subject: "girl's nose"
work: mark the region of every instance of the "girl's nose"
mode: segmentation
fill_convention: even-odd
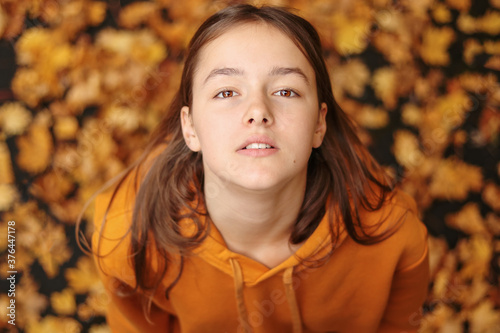
[[[244,120],[247,124],[252,125],[264,125],[268,126],[272,124],[274,120],[270,109],[266,102],[265,97],[263,97],[254,99],[249,107]]]

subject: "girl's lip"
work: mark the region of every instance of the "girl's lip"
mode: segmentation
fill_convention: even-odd
[[[266,144],[272,147],[271,149],[277,149],[276,144],[272,139],[264,135],[253,135],[246,139],[242,145],[237,149],[238,151],[243,150],[259,150],[259,149],[246,149],[247,146],[253,143],[264,144]],[[264,150],[265,149],[261,149],[260,150]]]

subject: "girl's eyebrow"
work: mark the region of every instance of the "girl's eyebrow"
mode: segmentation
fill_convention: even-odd
[[[205,84],[212,78],[219,75],[233,76],[238,75],[243,75],[244,71],[240,69],[236,68],[229,68],[225,67],[223,68],[217,68],[211,71],[204,81],[204,85]]]
[[[297,67],[275,67],[270,71],[269,75],[271,76],[275,76],[286,75],[294,74],[298,75],[303,78],[305,82],[309,85],[309,81],[307,77],[301,69]]]
[[[280,67],[276,66],[269,72],[269,76],[281,76],[293,74],[299,75],[309,86],[309,81],[307,77],[301,69],[297,67]],[[244,70],[237,68],[224,67],[220,68],[213,69],[205,79],[203,84],[205,84],[211,79],[219,75],[232,76],[239,76],[244,75]]]

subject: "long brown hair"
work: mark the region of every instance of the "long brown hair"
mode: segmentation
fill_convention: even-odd
[[[363,146],[356,134],[351,122],[335,101],[318,33],[309,22],[285,9],[265,6],[257,8],[251,5],[234,5],[226,8],[209,17],[199,28],[190,42],[181,79],[180,88],[160,123],[152,135],[152,139],[141,159],[136,164],[135,169],[144,163],[153,150],[163,147],[161,152],[144,171],[136,197],[130,232],[131,236],[130,248],[136,279],[136,289],[149,293],[156,290],[166,273],[170,261],[175,253],[183,258],[207,236],[207,226],[200,217],[207,216],[204,204],[203,171],[201,155],[193,152],[186,146],[181,130],[180,111],[183,106],[191,106],[193,76],[201,49],[233,26],[249,22],[264,23],[276,28],[286,35],[299,47],[314,69],[318,91],[318,101],[327,105],[328,111],[326,115],[327,130],[321,147],[313,149],[308,163],[306,192],[301,208],[290,237],[290,243],[297,244],[305,240],[310,236],[324,216],[328,214],[332,236],[338,236],[339,226],[343,225],[350,237],[358,243],[369,244],[378,242],[391,235],[391,230],[375,233],[367,232],[359,218],[360,210],[374,211],[381,208],[392,189],[380,167]],[[185,218],[191,219],[196,224],[196,232],[188,236],[182,234],[179,221]],[[151,250],[157,253],[159,269],[152,275],[149,261]]]

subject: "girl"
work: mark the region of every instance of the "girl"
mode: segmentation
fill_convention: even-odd
[[[202,24],[190,43],[179,91],[152,138],[144,156],[112,190],[99,196],[96,203],[93,249],[102,280],[110,296],[107,321],[113,332],[412,332],[418,328],[420,307],[425,298],[428,281],[428,264],[425,226],[417,219],[414,202],[407,196],[393,189],[378,165],[362,146],[349,121],[334,99],[317,32],[307,21],[283,9],[238,5],[219,11]]]

